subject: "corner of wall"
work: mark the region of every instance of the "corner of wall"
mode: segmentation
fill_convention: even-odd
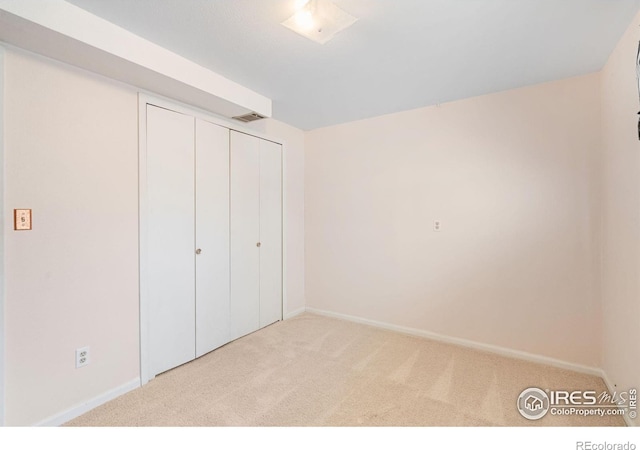
[[[599,128],[598,132],[599,140],[597,147],[597,151],[592,157],[592,172],[593,182],[591,200],[592,198],[592,211],[593,223],[596,228],[593,232],[592,236],[593,242],[595,282],[595,294],[598,305],[598,316],[600,320],[600,324],[598,330],[598,367],[602,368],[604,359],[604,334],[602,317],[604,313],[603,304],[604,293],[603,288],[604,277],[603,268],[604,242],[603,185],[603,175],[602,166],[604,159],[604,138],[603,115],[603,69],[597,73],[598,81],[598,114],[600,119],[598,124]]]
[[[599,265],[602,332],[600,357],[604,380],[610,392],[640,388],[639,338],[640,334],[640,302],[637,297],[640,290],[637,274],[640,263],[640,235],[637,230],[640,219],[640,207],[638,192],[638,177],[640,165],[637,136],[635,129],[638,96],[634,57],[638,48],[640,12],[637,12],[612,52],[600,73],[601,138],[600,151],[598,156],[599,182],[598,198],[600,211]],[[625,414],[624,418],[629,426],[640,425],[640,421]]]

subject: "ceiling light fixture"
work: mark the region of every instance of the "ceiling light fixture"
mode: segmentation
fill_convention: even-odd
[[[294,15],[296,26],[305,31],[310,31],[314,26],[314,20],[312,12],[306,8],[299,11]]]
[[[329,0],[296,0],[296,11],[294,15],[282,23],[282,25],[303,36],[317,43],[324,44],[333,38],[336,34],[354,24],[358,19],[352,16],[334,4]]]

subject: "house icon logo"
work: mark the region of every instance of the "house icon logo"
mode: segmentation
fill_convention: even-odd
[[[539,398],[532,395],[529,395],[525,401],[525,406],[531,411],[537,411],[543,409],[543,401],[539,399]]]
[[[517,405],[520,414],[527,419],[532,420],[536,420],[540,419],[546,415],[549,409],[549,404],[550,404],[548,395],[542,390],[538,388],[528,388],[523,391],[518,398]]]

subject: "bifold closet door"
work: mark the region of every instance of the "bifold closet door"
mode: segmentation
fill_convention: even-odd
[[[257,330],[260,325],[259,297],[260,293],[260,166],[260,154],[259,139],[242,133],[230,131],[230,188],[231,210],[230,219],[231,253],[230,264],[231,286],[231,339],[235,339]]]
[[[149,370],[152,375],[161,373],[195,358],[195,285],[194,281],[195,263],[194,241],[195,237],[195,213],[194,134],[195,118],[149,105],[147,109],[147,142],[146,193],[147,215],[146,296],[150,299],[148,309]]]
[[[231,324],[233,340],[282,319],[282,145],[231,130],[230,152],[231,182]]]
[[[230,299],[229,294],[229,175],[229,129],[196,119],[196,227],[196,272],[195,276],[196,290],[196,358],[229,342]]]
[[[282,145],[260,139],[260,240],[261,244],[260,251],[260,328],[282,319],[282,178]]]

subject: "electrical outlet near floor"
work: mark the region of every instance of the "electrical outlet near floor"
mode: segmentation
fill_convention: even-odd
[[[80,368],[85,366],[89,364],[90,362],[90,348],[88,347],[84,347],[82,348],[76,349],[76,368]]]
[[[435,220],[433,223],[433,230],[436,232],[438,232],[442,230],[442,224],[440,220]]]

